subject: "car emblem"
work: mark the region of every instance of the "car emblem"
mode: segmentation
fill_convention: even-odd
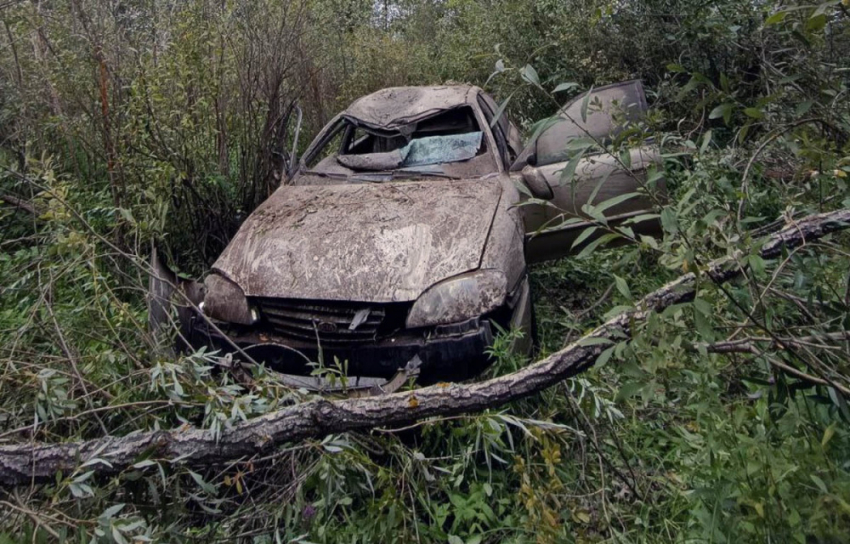
[[[318,331],[322,333],[333,333],[337,331],[337,324],[330,322],[320,322],[316,325]]]

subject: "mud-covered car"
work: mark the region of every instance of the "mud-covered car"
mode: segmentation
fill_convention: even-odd
[[[659,178],[647,183],[647,168],[658,160],[650,145],[636,147],[625,157],[598,152],[581,158],[570,183],[560,183],[572,149],[589,138],[603,144],[630,127],[647,109],[641,82],[631,81],[595,89],[588,100],[581,96],[565,106],[533,143],[523,149],[517,129],[488,94],[473,85],[388,88],[359,99],[325,126],[288,173],[288,180],[248,217],[194,294],[203,315],[183,307],[181,315],[185,340],[194,347],[206,346],[251,357],[287,374],[309,374],[317,364],[337,365],[350,375],[388,378],[415,362],[422,381],[465,379],[479,372],[489,364],[488,349],[499,330],[522,329],[525,333],[515,349],[530,349],[532,315],[527,264],[567,255],[598,212],[581,206],[587,203],[615,203],[603,210],[608,225],[627,224],[635,234],[655,229],[655,221],[645,216],[652,208],[653,190],[664,191]]]

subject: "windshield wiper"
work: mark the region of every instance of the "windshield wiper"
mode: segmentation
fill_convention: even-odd
[[[305,171],[305,174],[328,178],[343,179],[355,181],[378,183],[385,181],[398,180],[417,176],[426,177],[433,177],[447,179],[460,179],[457,177],[441,172],[418,170],[405,170],[370,171],[358,172],[349,174],[338,172]]]
[[[393,174],[393,179],[400,178],[413,176],[436,177],[447,179],[458,179],[458,177],[447,174],[443,172],[425,171],[415,170],[395,170],[391,173]]]
[[[304,175],[313,175],[321,177],[346,178],[349,177],[347,174],[335,172],[326,172],[311,170],[304,171]]]

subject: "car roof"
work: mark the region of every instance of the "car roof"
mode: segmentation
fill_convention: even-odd
[[[479,88],[469,85],[444,85],[442,86],[415,86],[386,88],[360,98],[354,102],[341,114],[345,117],[350,118],[373,128],[392,129],[415,122],[446,110],[473,104]]]

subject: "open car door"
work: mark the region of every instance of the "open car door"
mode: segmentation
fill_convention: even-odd
[[[606,229],[625,224],[636,234],[657,234],[660,230],[656,219],[637,220],[653,212],[654,203],[665,196],[664,180],[657,174],[649,174],[660,162],[659,152],[648,143],[614,154],[605,148],[636,131],[636,123],[648,110],[642,82],[634,80],[597,88],[575,98],[559,111],[555,120],[520,154],[510,171],[521,172],[519,181],[534,199],[522,205],[526,231],[526,261],[535,262],[566,256],[610,231]],[[583,233],[594,226],[598,227],[589,235]]]

